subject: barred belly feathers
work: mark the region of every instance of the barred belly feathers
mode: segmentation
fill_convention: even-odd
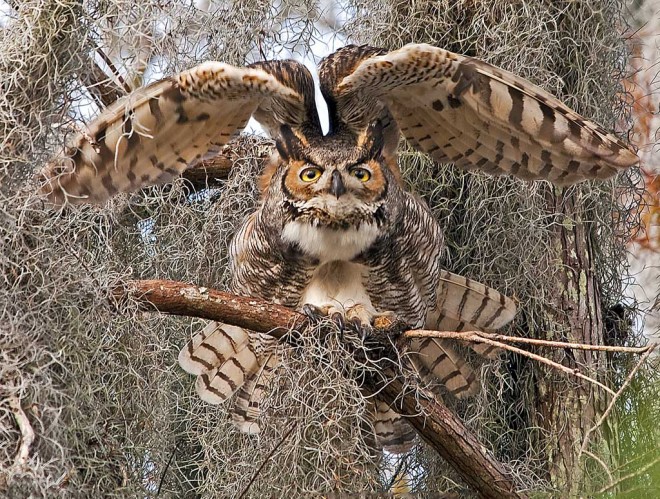
[[[330,132],[324,136],[316,110],[312,77],[303,65],[292,61],[264,61],[242,68],[211,61],[131,93],[99,115],[42,173],[43,193],[54,203],[103,202],[116,193],[165,182],[221,147],[254,117],[277,142],[277,154],[262,174],[260,207],[246,219],[231,244],[231,291],[369,326],[378,316],[393,314],[411,327],[444,330],[496,330],[514,319],[516,305],[496,290],[442,269],[443,229],[423,201],[405,189],[398,169],[396,153],[400,135],[436,160],[495,174],[511,174],[526,180],[547,179],[558,185],[609,177],[637,162],[637,156],[625,143],[596,124],[578,115],[550,94],[519,77],[485,63],[427,45],[409,45],[393,52],[366,46],[346,46],[322,61],[319,70],[320,88],[329,108]],[[196,390],[202,399],[215,405],[234,397],[230,412],[240,431],[259,432],[260,404],[278,364],[277,344],[271,337],[213,321],[193,338],[178,356],[181,367],[197,377]],[[442,383],[455,398],[472,395],[480,388],[477,376],[466,360],[441,339],[422,339],[410,344],[412,366],[423,380]],[[379,446],[395,453],[409,450],[415,433],[393,409],[380,400],[373,401],[374,433]],[[491,358],[497,353],[481,346],[477,353]]]

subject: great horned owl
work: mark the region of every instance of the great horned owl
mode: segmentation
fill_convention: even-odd
[[[392,313],[413,327],[447,330],[479,329],[492,331],[510,322],[516,311],[512,301],[493,289],[442,269],[443,232],[424,203],[404,188],[395,159],[400,134],[437,160],[494,174],[509,173],[528,180],[545,178],[561,186],[591,178],[606,178],[637,162],[637,156],[619,139],[575,113],[541,88],[489,64],[427,45],[410,45],[392,52],[366,46],[347,46],[324,60],[319,69],[321,89],[329,108],[330,132],[323,135],[316,110],[312,77],[303,66],[293,61],[267,61],[240,68],[213,61],[131,93],[97,117],[64,154],[46,168],[44,191],[53,202],[101,202],[118,192],[167,181],[223,145],[253,117],[276,139],[277,154],[261,177],[262,202],[237,233],[231,245],[231,292],[263,298],[298,309],[310,308],[365,326],[379,315]],[[182,350],[178,361],[186,371],[198,375],[197,390],[203,399],[216,404],[236,393],[232,418],[243,431],[258,432],[259,401],[278,361],[272,338],[225,324],[211,323]],[[477,389],[476,377],[469,365],[444,342],[428,338],[411,344],[412,362],[421,376],[438,378],[456,397],[467,396]],[[407,450],[414,433],[387,404],[376,402],[374,423],[378,444],[394,452]]]

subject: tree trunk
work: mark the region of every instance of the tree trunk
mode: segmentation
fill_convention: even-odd
[[[547,329],[538,332],[538,337],[552,340],[578,342],[598,345],[603,343],[603,328],[601,298],[598,279],[594,272],[594,250],[592,242],[594,224],[584,220],[585,212],[580,192],[569,195],[555,189],[547,195],[549,211],[558,215],[553,254],[557,260],[556,293],[551,299],[547,314]],[[602,409],[603,394],[597,387],[577,378],[560,376],[543,366],[538,366],[536,425],[543,429],[546,436],[542,444],[547,449],[548,477],[553,486],[568,497],[576,497],[584,483],[584,467],[579,461],[579,453],[584,437]],[[555,350],[549,354],[552,359],[572,368],[579,368],[587,374],[598,379],[605,370],[605,357],[603,352]]]

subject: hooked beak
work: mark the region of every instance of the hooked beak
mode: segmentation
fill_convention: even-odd
[[[337,198],[346,193],[346,189],[344,184],[340,173],[338,170],[334,170],[332,174],[330,190],[328,191],[332,194]]]

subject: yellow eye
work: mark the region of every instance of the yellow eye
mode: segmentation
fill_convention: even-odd
[[[305,182],[311,182],[317,180],[322,175],[322,171],[318,168],[314,167],[310,167],[303,170],[300,174],[300,178]]]
[[[371,174],[367,169],[361,168],[355,168],[349,173],[362,182],[366,182],[371,178]]]

